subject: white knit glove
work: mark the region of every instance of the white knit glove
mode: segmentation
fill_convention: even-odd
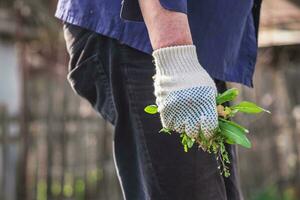
[[[218,126],[218,116],[216,106],[216,98],[217,90],[214,82],[207,72],[200,64],[197,57],[195,45],[185,45],[183,46],[178,46],[162,48],[154,51],[153,56],[155,60],[156,70],[156,74],[154,77],[154,82],[156,102],[163,127],[181,133],[185,132],[189,137],[196,138],[201,130],[206,138],[211,138]]]

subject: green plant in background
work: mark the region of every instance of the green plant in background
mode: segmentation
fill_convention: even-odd
[[[292,187],[290,187],[279,189],[280,188],[276,185],[270,185],[266,187],[261,191],[252,197],[251,200],[294,200],[298,199],[296,196],[297,190],[299,189]]]
[[[198,138],[191,138],[185,133],[180,133],[181,142],[184,148],[185,153],[196,144],[201,149],[206,152],[215,154],[219,164],[220,173],[226,177],[230,176],[229,168],[230,160],[227,152],[225,146],[226,143],[231,144],[237,144],[243,147],[247,148],[251,148],[251,142],[247,137],[248,129],[235,122],[229,119],[233,117],[239,112],[249,114],[257,114],[263,112],[271,113],[267,110],[266,110],[251,102],[243,101],[235,105],[229,106],[224,106],[223,104],[234,100],[238,96],[239,92],[236,88],[233,88],[228,90],[223,93],[218,95],[216,99],[219,118],[218,117],[219,126],[214,136],[208,140],[204,136],[204,134],[200,131]],[[158,113],[157,105],[150,105],[144,108],[146,113],[150,114],[154,114]],[[172,134],[172,130],[165,128],[161,128],[160,132],[168,134]]]
[[[53,179],[51,186],[51,192],[54,197],[56,197],[60,195],[61,193],[61,188],[62,190],[60,181],[54,180]]]
[[[37,186],[37,200],[47,200],[47,185],[46,180],[42,179],[38,181]]]
[[[75,182],[75,199],[78,200],[83,200],[84,198],[86,188],[85,181],[81,178],[77,178]]]

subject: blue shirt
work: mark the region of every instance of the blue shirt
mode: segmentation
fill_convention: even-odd
[[[256,61],[257,49],[257,28],[259,16],[260,0],[160,0],[162,6],[170,10],[187,13],[189,20],[193,41],[197,48],[197,52],[200,63],[208,72],[212,77],[221,80],[241,83],[252,87],[252,78]],[[144,52],[151,54],[153,52],[146,27],[142,19],[137,0],[105,0],[59,0],[55,16],[64,21],[96,32],[116,39],[125,44]]]

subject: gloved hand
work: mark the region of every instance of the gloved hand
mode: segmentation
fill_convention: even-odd
[[[178,46],[162,48],[154,51],[153,55],[156,67],[156,74],[154,77],[154,83],[156,102],[163,127],[181,133],[185,132],[190,137],[195,138],[198,136],[200,129],[208,139],[212,137],[218,125],[218,117],[216,105],[216,100],[217,90],[214,82],[207,72],[200,64],[197,57],[195,45],[184,45],[182,46]]]

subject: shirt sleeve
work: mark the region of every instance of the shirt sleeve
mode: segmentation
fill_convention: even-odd
[[[143,21],[143,19],[141,11],[139,5],[138,0],[123,0],[122,3],[121,12],[120,14],[121,18],[126,19],[124,20],[139,21]],[[187,0],[160,0],[161,5],[166,9],[173,11],[185,13],[187,13]]]

